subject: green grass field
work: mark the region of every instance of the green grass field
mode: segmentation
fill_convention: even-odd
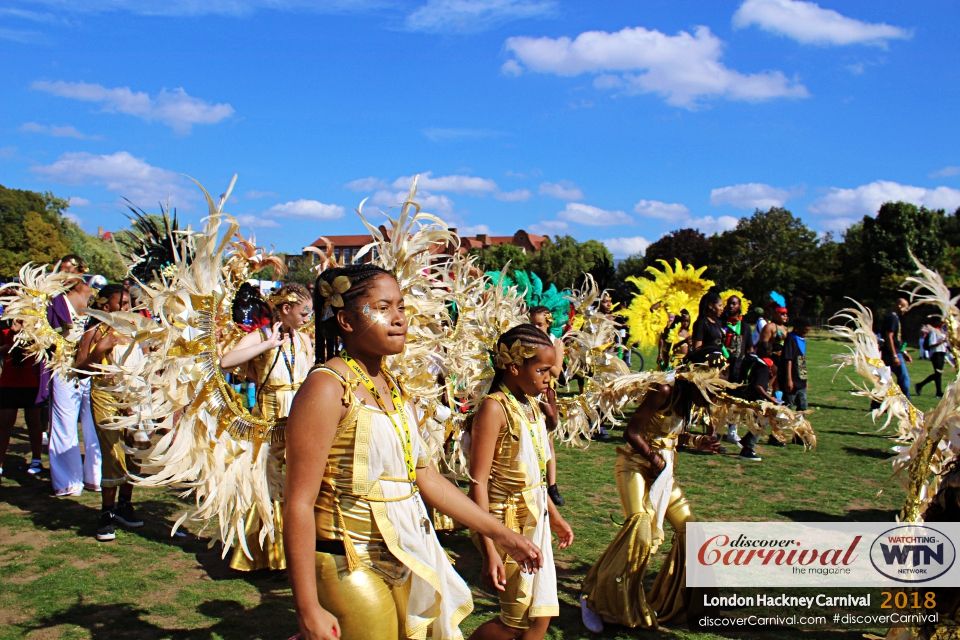
[[[5,477],[0,488],[0,640],[11,638],[288,638],[297,632],[290,590],[284,576],[263,572],[244,574],[230,570],[207,534],[192,528],[186,538],[170,538],[169,529],[186,504],[171,491],[137,491],[135,499],[146,525],[138,530],[119,530],[115,542],[100,544],[94,538],[100,495],[86,491],[81,498],[57,499],[51,495],[49,477],[31,478],[24,473],[29,456],[25,432],[18,428],[4,466]],[[851,397],[849,383],[842,377],[831,383],[830,355],[843,347],[820,336],[809,339],[812,422],[820,440],[816,451],[805,452],[796,445],[782,450],[760,445],[763,463],[739,463],[732,445],[725,456],[680,455],[677,475],[700,520],[893,521],[904,496],[896,481],[887,482],[890,472],[886,434],[874,434],[864,399]],[[568,504],[561,510],[577,534],[575,545],[557,556],[562,615],[551,625],[550,638],[728,637],[862,638],[862,632],[806,632],[787,628],[765,633],[718,635],[688,632],[683,626],[669,626],[658,633],[611,629],[597,637],[584,631],[576,602],[581,579],[615,533],[622,519],[612,474],[616,442],[593,445],[586,450],[558,450],[560,485]],[[465,533],[445,534],[442,542],[458,556],[457,568],[473,587],[476,611],[461,627],[466,634],[498,611],[494,600],[479,587],[479,557]],[[930,372],[930,363],[923,361],[911,365],[911,375],[918,381]],[[921,411],[931,408],[935,401],[932,386],[916,402]],[[660,550],[648,576],[650,583],[669,545]]]

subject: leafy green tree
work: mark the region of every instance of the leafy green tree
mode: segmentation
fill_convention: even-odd
[[[903,202],[887,202],[882,205],[875,217],[865,216],[863,220],[863,259],[871,274],[878,278],[890,275],[909,274],[915,270],[910,251],[925,265],[938,266],[946,244],[943,235],[945,216],[943,210],[930,210]]]
[[[813,231],[786,209],[775,207],[767,211],[758,210],[750,217],[741,219],[736,228],[713,237],[711,241],[709,268],[705,275],[714,280],[723,288],[731,287],[741,289],[750,300],[763,301],[772,289],[786,296],[795,295],[810,297],[819,293],[831,282],[836,250],[831,237],[823,243]]]
[[[677,258],[684,265],[690,264],[698,268],[709,264],[710,250],[710,239],[697,229],[685,228],[672,231],[647,247],[644,256],[647,264],[656,265],[658,260],[663,259],[673,266]]]
[[[285,282],[295,282],[305,286],[316,281],[317,273],[310,258],[306,256],[301,256],[293,260],[293,265],[281,279]],[[273,267],[269,267],[272,276]],[[262,278],[265,279],[273,279],[271,278]]]
[[[616,285],[612,292],[613,299],[623,305],[627,305],[631,301],[636,290],[635,286],[625,280],[630,276],[643,277],[646,273],[645,269],[647,264],[643,254],[637,253],[619,262],[616,267]]]
[[[553,242],[544,244],[541,250],[530,257],[530,268],[546,282],[554,283],[560,289],[572,287],[584,272],[589,272],[597,264],[605,260],[612,265],[613,260],[612,255],[602,243],[596,240],[591,240],[581,243],[570,236],[556,236]]]
[[[71,251],[69,242],[61,232],[61,214],[55,207],[49,208],[42,194],[24,190],[10,189],[0,186],[0,275],[8,277],[15,275],[23,264],[29,261],[40,263],[52,263]]]
[[[509,243],[505,243],[483,249],[472,249],[471,254],[478,257],[478,266],[484,271],[501,271],[509,261],[511,274],[514,270],[527,270],[531,259],[521,248]]]

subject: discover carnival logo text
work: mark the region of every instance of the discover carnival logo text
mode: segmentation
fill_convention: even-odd
[[[780,587],[832,586],[841,587],[862,586],[867,587],[920,582],[928,586],[948,586],[960,583],[960,569],[955,567],[956,551],[955,541],[960,542],[960,523],[944,523],[928,526],[921,523],[905,523],[891,527],[891,523],[688,523],[686,547],[687,587],[735,587],[739,586]]]

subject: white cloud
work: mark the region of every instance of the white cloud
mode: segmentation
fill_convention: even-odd
[[[477,32],[496,27],[507,22],[515,20],[548,16],[554,11],[556,4],[553,0],[428,0],[424,4],[406,18],[406,27],[411,30],[429,32]]]
[[[788,190],[761,183],[747,183],[713,189],[711,190],[710,199],[711,205],[720,206],[725,204],[744,209],[756,209],[767,210],[773,207],[781,207],[793,194]]]
[[[876,181],[853,189],[831,188],[828,194],[814,201],[808,208],[813,213],[838,218],[857,219],[865,215],[874,216],[884,202],[903,201],[933,209],[944,209],[951,211],[960,206],[960,190],[941,186],[934,189],[905,185],[889,181]]]
[[[458,193],[482,194],[499,192],[499,188],[494,180],[471,176],[454,174],[445,176],[432,177],[432,172],[423,172],[418,179],[418,189]],[[392,183],[393,189],[408,189],[413,181],[413,176],[402,176]]]
[[[553,38],[511,37],[505,42],[505,49],[517,57],[507,61],[502,70],[509,75],[517,75],[525,68],[535,72],[574,76],[585,73],[603,74],[599,83],[609,88],[619,87],[627,93],[656,93],[665,97],[669,104],[693,109],[699,97],[718,96],[733,100],[759,101],[779,97],[808,97],[807,89],[796,80],[790,81],[781,71],[766,71],[754,74],[743,74],[726,67],[720,62],[723,42],[711,33],[708,27],[700,26],[691,34],[682,30],[675,37],[641,27],[627,28],[615,33],[592,31],[582,33],[572,40],[568,37]]]
[[[432,127],[422,130],[423,135],[434,142],[455,142],[488,138],[500,137],[507,134],[500,131],[488,129],[448,128],[442,128]]]
[[[182,135],[189,134],[193,124],[215,124],[235,113],[231,105],[224,103],[212,104],[189,95],[181,87],[168,92],[164,87],[156,97],[150,97],[147,93],[131,91],[129,87],[115,88],[108,88],[101,85],[82,82],[46,81],[40,80],[32,83],[31,88],[61,97],[102,104],[104,112],[119,112],[138,117],[148,122],[156,120],[168,125],[177,133]]]
[[[531,198],[533,194],[528,189],[518,189],[507,192],[500,192],[494,195],[497,199],[510,202],[525,201]]]
[[[120,11],[149,16],[190,16],[219,15],[237,17],[246,17],[262,9],[319,13],[334,13],[365,10],[389,5],[388,0],[85,0],[81,2],[74,0],[32,0],[36,3],[75,13],[95,13]]]
[[[960,166],[947,166],[930,174],[930,177],[950,177],[960,175]]]
[[[77,225],[77,226],[81,226],[83,219],[73,213],[68,211],[63,214],[63,217]]]
[[[465,236],[484,234],[490,235],[491,231],[489,226],[484,224],[477,225],[458,227],[458,235]]]
[[[585,197],[583,191],[572,182],[566,180],[562,180],[557,183],[543,182],[539,188],[539,194],[548,196],[564,200],[581,200]]]
[[[803,44],[836,45],[863,44],[885,46],[889,39],[909,39],[913,34],[908,30],[882,23],[867,23],[844,16],[833,10],[821,8],[817,3],[795,0],[745,0],[733,16],[733,25],[737,28],[747,27],[754,24],[767,31],[791,38]]]
[[[0,158],[11,158],[15,156],[17,152],[17,147],[13,146],[7,146],[3,147],[0,147]]]
[[[544,235],[551,235],[568,229],[569,225],[565,222],[561,220],[547,220],[529,225],[529,230],[535,234]]]
[[[640,253],[644,252],[651,242],[642,236],[637,236],[633,237],[611,238],[600,240],[611,252],[615,258],[625,258]]]
[[[698,229],[708,235],[734,229],[738,225],[739,219],[732,216],[720,216],[718,219],[711,216],[705,216],[698,218],[689,218],[685,223],[684,227]]]
[[[266,210],[265,215],[286,218],[318,220],[334,220],[344,216],[345,210],[342,205],[327,204],[314,200],[300,199],[298,200],[275,205]]]
[[[628,224],[633,222],[632,218],[622,211],[614,210],[604,210],[594,206],[580,203],[569,202],[564,210],[557,214],[561,220],[592,226],[603,226],[623,224]]]
[[[344,187],[353,191],[359,192],[364,191],[373,191],[379,189],[386,189],[390,187],[385,181],[379,178],[371,177],[354,180],[345,184]]]
[[[678,203],[666,203],[654,200],[647,200],[641,199],[634,207],[635,213],[644,217],[668,220],[672,220],[685,219],[689,218],[689,210],[685,205]]]
[[[282,226],[275,220],[251,214],[242,214],[235,217],[241,225],[251,227],[276,228]]]
[[[454,210],[454,203],[448,196],[433,194],[427,191],[418,190],[416,199],[424,211],[442,216],[450,216]],[[392,191],[383,189],[374,193],[369,201],[373,205],[384,207],[392,207],[403,203],[407,198],[408,190]]]
[[[68,198],[69,206],[73,207],[80,206],[88,206],[92,203],[90,200],[80,197],[72,196]]]
[[[244,197],[248,199],[275,198],[280,198],[279,194],[271,191],[266,191],[250,190],[244,193]]]
[[[31,30],[20,30],[16,29],[0,28],[0,39],[6,40],[23,44],[48,44],[49,40],[47,36],[40,32]]]
[[[19,131],[30,133],[38,133],[48,135],[55,137],[70,137],[80,139],[99,139],[99,136],[88,136],[80,132],[74,127],[70,125],[65,125],[61,126],[55,125],[44,125],[34,122],[27,122],[19,127]]]
[[[172,171],[153,166],[125,151],[120,151],[110,155],[96,155],[85,152],[73,152],[64,154],[52,164],[33,167],[31,171],[46,179],[70,185],[97,184],[141,206],[152,206],[155,202],[166,201],[168,196],[175,202],[183,203],[193,200],[196,196],[195,191],[183,188],[183,176]]]

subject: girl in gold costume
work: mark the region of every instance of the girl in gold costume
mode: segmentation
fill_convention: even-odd
[[[264,327],[245,335],[231,351],[224,354],[220,362],[225,370],[247,364],[247,377],[257,384],[257,406],[260,416],[269,420],[286,417],[289,413],[293,398],[309,372],[314,360],[313,348],[309,337],[299,330],[308,320],[312,312],[312,299],[306,288],[295,283],[285,285],[268,298],[275,322],[272,328]],[[281,536],[275,536],[272,543],[267,539],[265,548],[260,545],[260,520],[254,507],[247,518],[245,531],[247,546],[253,558],[247,556],[240,545],[235,549],[230,565],[234,570],[249,571],[267,568],[277,570],[286,569]],[[283,465],[283,446],[274,445],[271,453],[277,466]],[[274,523],[278,532],[282,530],[282,517],[278,502],[274,504]]]
[[[551,618],[559,615],[555,568],[553,562],[551,530],[558,534],[560,550],[573,543],[574,534],[547,495],[546,472],[551,452],[547,427],[556,428],[557,412],[546,403],[542,412],[535,398],[548,391],[556,353],[550,337],[532,324],[521,324],[500,336],[494,358],[496,373],[491,387],[494,391],[480,404],[471,429],[470,475],[473,480],[469,496],[482,508],[487,509],[508,527],[526,536],[541,549],[543,568],[535,575],[527,574],[489,538],[475,534],[474,540],[484,557],[483,580],[487,586],[500,592],[501,615],[477,628],[470,640],[539,640],[545,637]]]
[[[294,401],[286,427],[287,463],[284,508],[284,545],[302,640],[331,639],[397,640],[407,638],[447,640],[462,638],[458,625],[473,609],[469,589],[453,568],[429,523],[425,503],[491,538],[527,571],[534,572],[542,565],[542,554],[530,540],[502,525],[441,476],[430,460],[418,427],[418,417],[400,382],[386,372],[384,358],[404,352],[407,329],[403,295],[393,274],[370,264],[327,269],[317,279],[318,359],[325,361],[307,377]],[[337,341],[343,348],[336,356]]]
[[[695,436],[685,431],[693,406],[706,407],[710,401],[699,386],[684,376],[682,369],[672,384],[657,385],[648,391],[626,427],[625,436],[628,446],[617,450],[619,455],[615,469],[618,492],[626,520],[615,538],[606,549],[584,579],[581,598],[582,613],[585,626],[593,632],[603,631],[603,621],[634,628],[656,628],[659,623],[684,615],[691,601],[685,586],[685,523],[696,520],[688,503],[673,474],[676,449],[678,445],[714,452],[719,448],[717,436]],[[673,545],[648,595],[644,593],[643,580],[648,560],[665,539],[663,520],[668,521],[675,531]],[[717,368],[723,365],[722,353],[693,352],[685,365],[691,372],[700,367]]]

